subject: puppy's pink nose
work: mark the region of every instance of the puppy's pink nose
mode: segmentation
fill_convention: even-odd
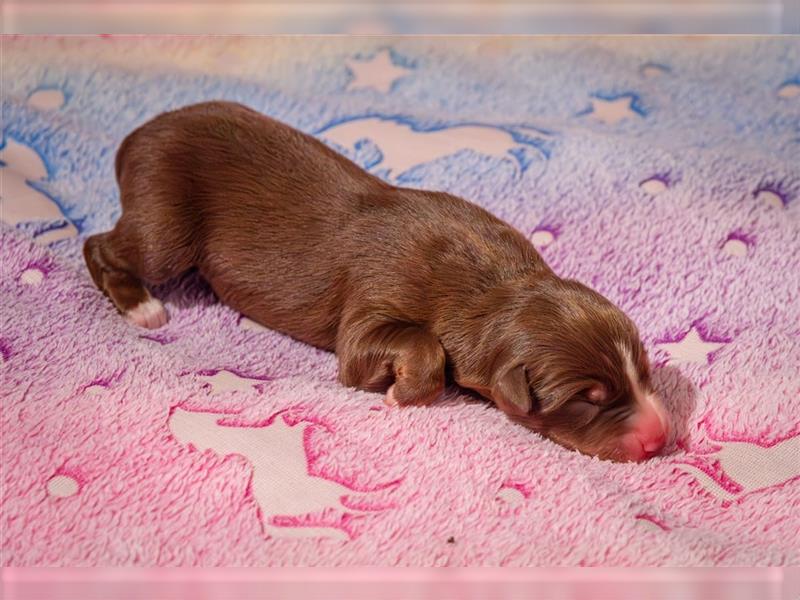
[[[634,431],[626,435],[622,439],[622,449],[627,460],[638,462],[648,459],[658,454],[665,446],[667,437],[665,432],[661,432],[649,437],[642,436],[639,432]]]
[[[632,433],[641,449],[643,456],[639,459],[649,458],[659,453],[665,447],[669,433],[669,427],[668,422],[657,419],[641,421]],[[637,454],[636,452],[631,454]]]
[[[649,439],[642,439],[641,442],[643,450],[648,454],[653,455],[657,453],[665,446],[666,442],[666,434],[662,432],[657,437]]]
[[[669,419],[656,401],[649,403],[639,411],[632,421],[632,429],[622,438],[622,447],[629,460],[640,461],[653,457],[663,449],[667,442],[670,432]]]

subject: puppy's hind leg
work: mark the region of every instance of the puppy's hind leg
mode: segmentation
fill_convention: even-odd
[[[129,322],[142,327],[155,328],[163,326],[167,321],[167,313],[161,302],[151,296],[139,278],[134,274],[132,265],[121,257],[125,255],[119,242],[119,236],[115,236],[116,231],[90,236],[84,244],[83,253],[92,278],[99,289],[110,298],[117,308]]]

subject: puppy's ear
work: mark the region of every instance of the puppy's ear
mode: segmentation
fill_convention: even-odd
[[[492,390],[492,398],[501,410],[510,414],[521,415],[528,415],[532,408],[532,400],[524,365],[518,365],[505,372],[496,382]]]

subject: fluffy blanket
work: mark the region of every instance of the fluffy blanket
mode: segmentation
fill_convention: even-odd
[[[2,564],[13,565],[800,565],[800,266],[800,39],[338,38],[4,38],[2,106],[2,278],[0,282],[0,393],[2,397]],[[587,282],[618,304],[637,322],[656,369],[655,380],[677,425],[666,455],[642,464],[611,464],[568,451],[508,421],[499,411],[453,391],[431,408],[388,409],[380,396],[338,386],[335,357],[258,326],[225,307],[192,275],[156,291],[172,316],[167,326],[150,332],[128,325],[92,284],[79,252],[85,235],[110,229],[120,212],[112,164],[117,145],[131,129],[164,110],[207,99],[234,99],[317,136],[372,172],[403,185],[446,190],[475,201],[528,234],[557,273]]]

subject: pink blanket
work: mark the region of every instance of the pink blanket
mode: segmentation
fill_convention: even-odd
[[[800,565],[800,301],[800,170],[800,46],[796,40],[605,40],[382,40],[377,38],[308,40],[6,40],[3,104],[0,314],[0,393],[2,397],[2,508],[0,537],[4,565]],[[486,207],[528,234],[557,272],[592,284],[635,319],[656,367],[655,380],[677,425],[666,455],[641,464],[612,464],[570,452],[509,422],[500,412],[451,390],[447,399],[430,408],[388,409],[379,395],[356,392],[337,385],[335,357],[258,326],[218,303],[193,275],[157,291],[172,317],[164,328],[147,332],[126,324],[92,284],[79,253],[84,236],[111,228],[118,211],[112,164],[115,149],[128,130],[164,109],[208,98],[236,99],[317,135],[370,170],[396,183],[453,191]]]

